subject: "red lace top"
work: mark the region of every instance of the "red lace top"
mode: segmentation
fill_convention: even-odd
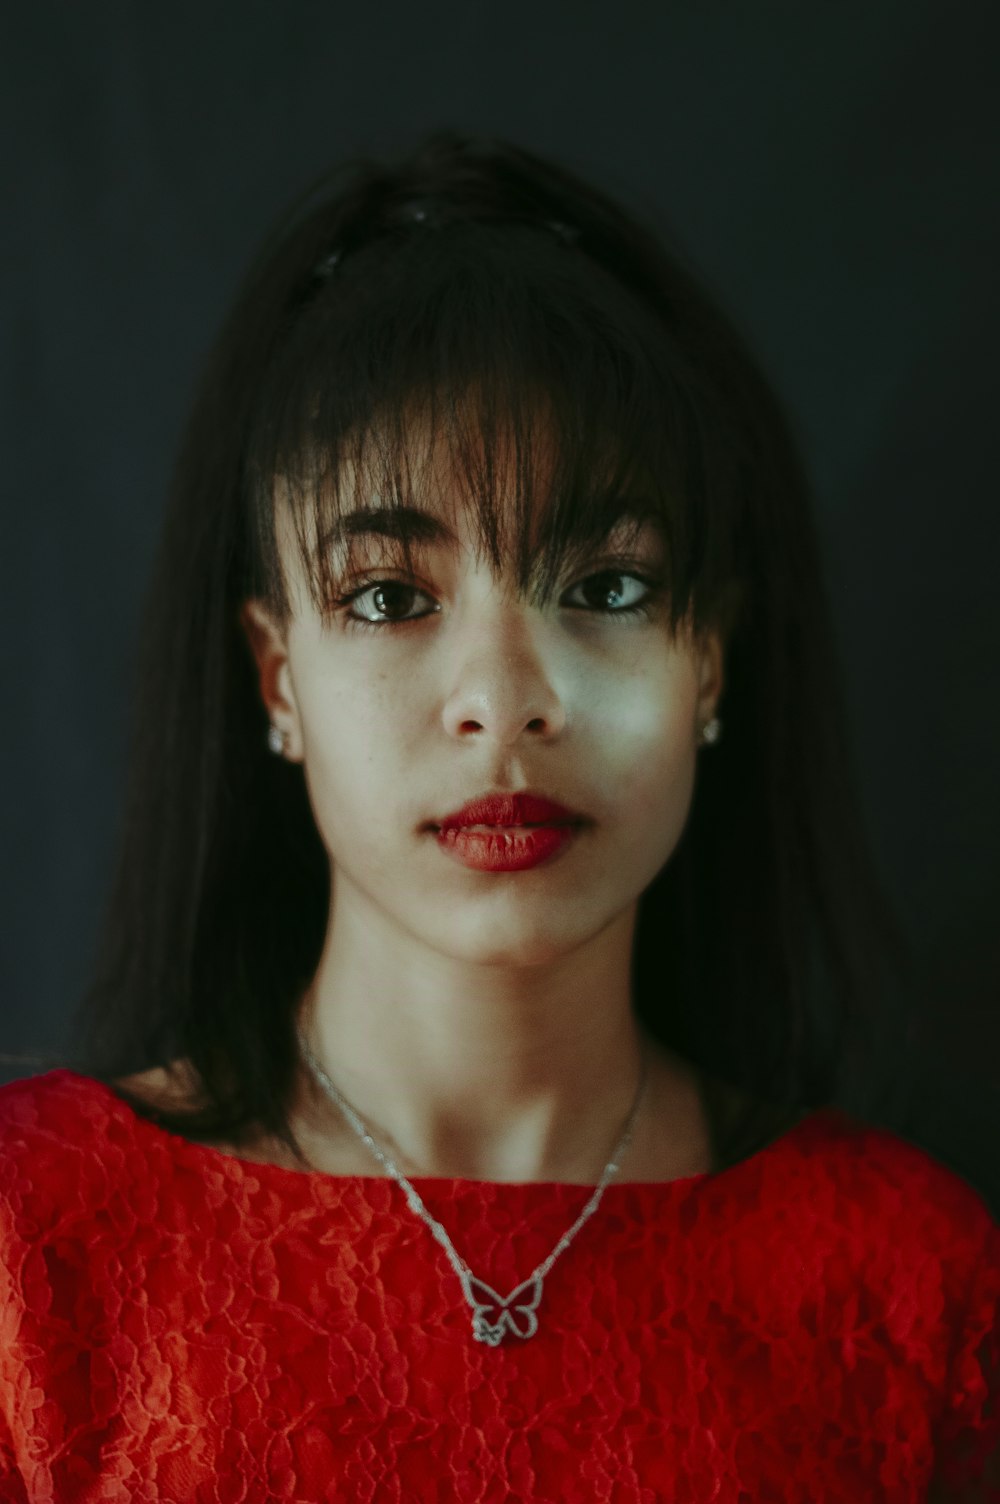
[[[611,1501],[615,1504],[807,1504],[966,1498],[1000,1499],[984,1475],[1000,1440],[999,1228],[976,1190],[916,1145],[829,1108],[811,1115],[775,1142],[727,1170],[659,1184],[612,1182],[598,1210],[546,1277],[536,1335],[491,1346],[473,1340],[470,1310],[444,1253],[392,1180],[301,1172],[248,1162],[157,1128],[94,1079],[61,1069],[0,1088],[0,1498],[7,1504],[317,1501]],[[577,1217],[591,1192],[573,1184],[503,1184],[422,1178],[419,1192],[477,1275],[504,1294],[525,1279]]]

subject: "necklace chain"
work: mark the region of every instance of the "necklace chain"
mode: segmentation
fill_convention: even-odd
[[[475,1340],[496,1347],[507,1332],[524,1339],[534,1335],[538,1327],[536,1311],[541,1299],[544,1278],[600,1204],[605,1188],[619,1168],[620,1159],[630,1143],[646,1083],[647,1061],[644,1050],[638,1088],[623,1130],[593,1192],[573,1225],[565,1232],[546,1259],[536,1267],[531,1276],[503,1297],[475,1275],[458,1253],[444,1227],[428,1211],[418,1192],[374,1139],[371,1132],[316,1059],[300,1029],[298,1037],[302,1053],[311,1072],[362,1141],[404,1193],[409,1207],[426,1225],[444,1251],[460,1283],[465,1298],[472,1311],[472,1329]]]

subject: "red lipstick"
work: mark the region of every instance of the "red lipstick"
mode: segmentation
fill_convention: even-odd
[[[474,799],[434,824],[439,848],[466,867],[483,871],[513,871],[526,870],[552,858],[571,845],[586,819],[581,814],[545,796],[526,791],[517,793],[487,795]]]

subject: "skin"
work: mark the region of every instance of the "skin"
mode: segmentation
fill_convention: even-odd
[[[293,612],[284,630],[262,601],[246,601],[241,616],[270,718],[286,735],[286,757],[302,766],[314,817],[331,862],[331,906],[322,959],[298,1016],[314,1054],[404,1172],[498,1181],[596,1181],[631,1107],[645,1050],[650,1076],[622,1180],[664,1180],[708,1169],[707,1135],[693,1069],[643,1037],[631,1011],[630,960],[639,898],[675,848],[690,809],[702,726],[712,717],[722,688],[723,646],[717,635],[672,637],[662,601],[647,615],[615,616],[607,605],[634,604],[650,594],[631,574],[579,589],[614,557],[614,538],[541,609],[516,595],[508,572],[494,578],[460,506],[447,513],[459,545],[420,546],[410,593],[365,594],[326,625],[308,597],[287,513],[279,504],[278,531]],[[481,792],[528,787],[586,814],[591,822],[557,860],[513,874],[470,871],[446,856],[425,826]],[[381,1169],[305,1071],[291,1118],[313,1166],[334,1173],[379,1174]],[[400,576],[375,538],[354,559],[361,583]],[[433,512],[448,460],[433,456],[412,502]],[[659,544],[650,530],[628,556],[641,573],[655,574]],[[370,629],[351,625],[349,610],[376,619],[415,618]]]

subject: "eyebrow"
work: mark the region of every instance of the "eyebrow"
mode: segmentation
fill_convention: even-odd
[[[458,546],[458,538],[449,525],[435,514],[413,506],[389,507],[378,506],[357,509],[341,517],[324,536],[324,544],[337,544],[348,538],[376,536],[415,543]],[[606,533],[610,534],[621,521],[657,523],[657,519],[641,501],[610,506]]]
[[[344,515],[326,534],[325,542],[334,544],[349,538],[364,536],[379,536],[416,543],[457,545],[458,539],[450,527],[434,514],[412,506],[394,507],[378,507],[361,508]]]

